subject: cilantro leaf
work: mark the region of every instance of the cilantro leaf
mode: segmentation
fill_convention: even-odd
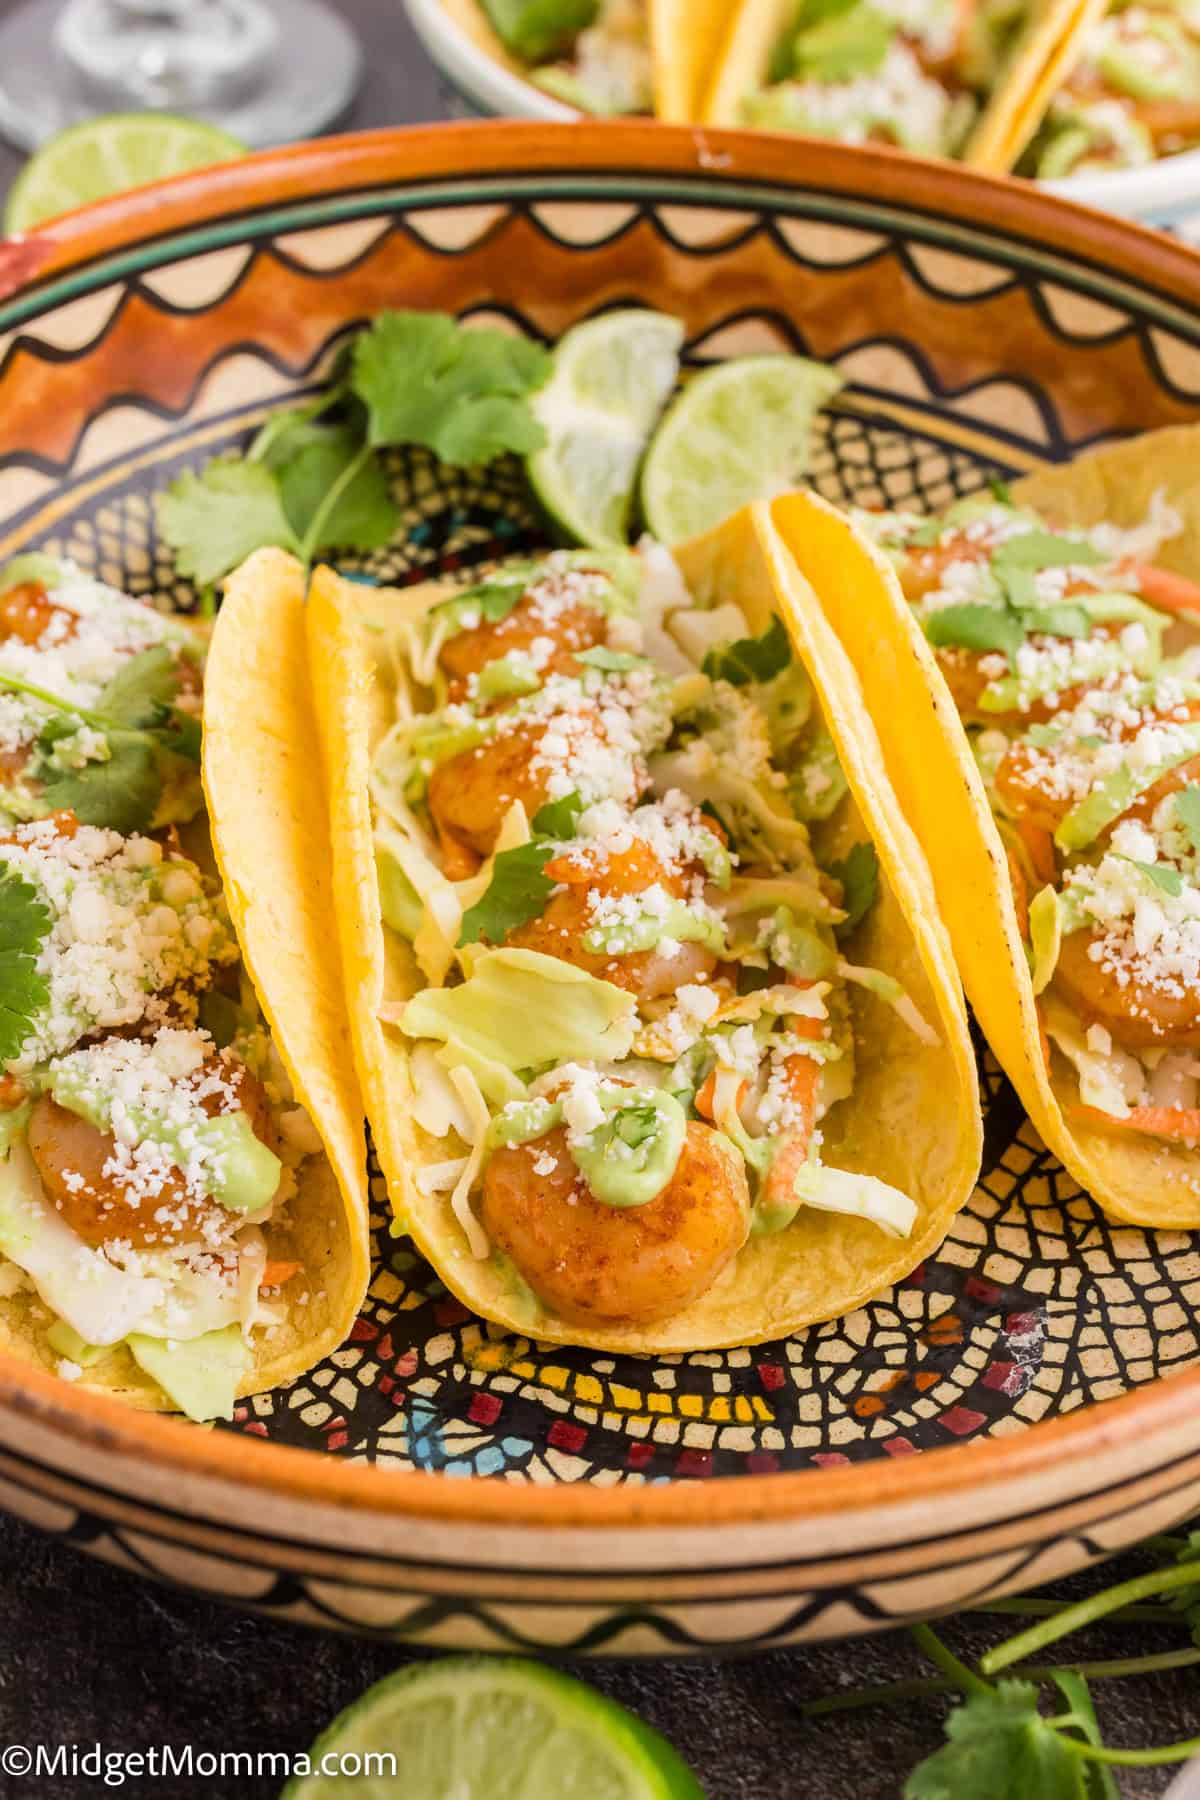
[[[723,679],[735,686],[744,686],[755,682],[764,683],[772,679],[790,664],[792,657],[791,645],[786,629],[777,614],[761,637],[738,640],[722,649],[710,651],[703,660],[702,669],[712,679]]]
[[[49,981],[36,965],[40,949],[51,928],[51,916],[36,887],[11,867],[0,868],[0,1062],[16,1057],[36,1015],[49,1001]]]
[[[1104,553],[1082,538],[1072,538],[1046,531],[1036,530],[1018,533],[1006,539],[997,546],[991,557],[992,566],[998,570],[1017,568],[1035,571],[1060,567],[1097,564],[1106,560]]]
[[[110,755],[106,761],[86,762],[80,768],[49,772],[42,795],[49,810],[70,810],[85,824],[103,826],[127,836],[149,828],[161,797],[161,778],[155,739],[145,732],[120,729],[106,733]]]
[[[1163,891],[1172,897],[1178,897],[1183,893],[1184,879],[1181,871],[1169,865],[1142,862],[1132,858],[1128,858],[1132,865],[1148,877]]]
[[[562,842],[575,836],[578,818],[583,809],[582,796],[576,791],[558,800],[546,803],[536,812],[530,824],[535,836]]]
[[[1200,850],[1200,785],[1190,784],[1175,795],[1176,816],[1191,840],[1194,849]]]
[[[507,450],[525,454],[544,445],[547,436],[529,408],[527,396],[548,378],[552,364],[549,353],[529,340],[493,330],[464,328],[447,314],[398,311],[382,313],[353,346],[351,384],[367,409],[367,439],[372,445],[413,444],[427,446],[443,461],[459,468],[486,463]]]
[[[845,858],[827,866],[827,873],[842,884],[843,892],[842,905],[848,916],[837,928],[838,937],[851,935],[877,901],[879,893],[879,866],[877,852],[872,842],[863,841],[854,845]]]
[[[958,647],[979,652],[1000,651],[1012,662],[1025,639],[1025,630],[1020,618],[1008,609],[974,603],[964,603],[937,609],[925,618],[924,627],[927,640],[936,647]]]
[[[174,652],[166,644],[159,644],[134,655],[121,667],[101,692],[93,710],[120,726],[136,730],[161,724],[169,713],[179,690],[179,670]]]
[[[994,1692],[973,1693],[950,1713],[946,1723],[947,1744],[917,1766],[904,1787],[904,1800],[965,1800],[965,1796],[1002,1800],[1084,1800],[1087,1792],[1084,1764],[1054,1727],[1038,1713],[1036,1687],[1027,1681],[1001,1681]]]
[[[308,547],[314,552],[320,547],[335,547],[367,551],[381,547],[388,542],[400,521],[383,469],[374,453],[366,452],[350,427],[307,427],[308,441],[299,445],[278,467],[278,480],[285,514],[300,539],[307,541],[310,532],[319,524],[319,533]],[[360,466],[351,468],[360,456]]]
[[[493,944],[502,944],[508,933],[540,915],[555,885],[542,871],[554,852],[546,842],[534,842],[496,855],[490,885],[480,901],[464,914],[458,948],[484,939]]]
[[[998,475],[990,475],[988,479],[988,487],[993,498],[998,504],[1011,508],[1015,506],[1015,501],[1008,483]]]
[[[205,589],[219,581],[258,548],[274,545],[297,553],[299,545],[285,511],[278,477],[261,463],[216,460],[198,473],[189,469],[179,476],[158,500],[159,531],[175,551],[180,572]]]

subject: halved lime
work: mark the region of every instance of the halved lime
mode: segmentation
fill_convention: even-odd
[[[713,527],[753,500],[773,497],[797,485],[810,467],[813,418],[843,385],[841,374],[827,365],[781,353],[734,359],[715,365],[693,378],[665,415],[649,446],[642,473],[641,502],[648,531],[662,543],[677,544]]]
[[[160,112],[133,112],[98,116],[68,128],[52,137],[31,157],[11,188],[4,213],[5,232],[23,231],[87,203],[185,171],[229,160],[245,153],[245,147],[224,130],[205,122]]]
[[[677,319],[648,310],[624,309],[589,320],[567,332],[556,346],[551,380],[532,398],[535,413],[548,435],[548,445],[527,459],[528,474],[542,504],[562,531],[582,545],[601,547],[627,543],[638,470],[651,432],[676,382],[685,326]]]
[[[667,1741],[622,1708],[581,1683],[529,1660],[452,1657],[402,1670],[380,1681],[336,1719],[308,1753],[313,1773],[293,1776],[282,1800],[342,1800],[351,1791],[398,1800],[591,1800],[704,1800],[703,1789]],[[394,1775],[386,1764],[353,1759],[394,1755]]]

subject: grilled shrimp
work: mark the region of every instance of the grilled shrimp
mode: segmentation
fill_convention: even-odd
[[[0,641],[16,639],[35,648],[53,625],[55,642],[65,642],[76,635],[79,625],[78,616],[69,609],[55,605],[46,589],[40,582],[31,581],[18,584],[0,595]]]
[[[706,1292],[747,1240],[751,1201],[744,1164],[726,1140],[709,1127],[692,1121],[672,1181],[652,1200],[641,1206],[613,1207],[595,1199],[571,1157],[564,1128],[558,1127],[534,1142],[495,1150],[487,1166],[482,1203],[483,1226],[548,1308],[570,1323],[592,1327],[645,1326],[676,1313]]]
[[[460,701],[468,695],[470,676],[477,676],[488,664],[513,652],[534,652],[535,664],[543,678],[551,674],[577,675],[580,671],[576,653],[604,642],[607,622],[603,611],[579,601],[556,610],[548,609],[538,595],[526,595],[505,617],[495,622],[486,621],[447,640],[440,653],[439,663],[448,680],[450,701]],[[538,660],[534,646],[550,645],[544,660]]]
[[[592,952],[584,947],[583,937],[593,923],[594,897],[636,896],[657,887],[679,900],[688,892],[685,876],[666,867],[647,844],[635,838],[628,850],[606,853],[600,851],[561,855],[545,864],[544,875],[562,885],[563,891],[552,895],[540,917],[509,933],[506,943],[560,958],[646,1001],[672,992],[682,985],[706,978],[716,968],[717,956],[702,944],[690,941],[676,943],[670,955],[660,946],[619,955],[611,951]]]
[[[1095,936],[1086,927],[1067,936],[1062,943],[1052,986],[1087,1024],[1101,1024],[1118,1044],[1131,1050],[1169,1047],[1200,1047],[1200,991],[1179,982],[1171,983],[1181,990],[1173,994],[1145,979],[1135,963],[1118,971],[1089,955]]]
[[[168,1167],[152,1197],[137,1194],[123,1171],[111,1163],[117,1140],[45,1093],[34,1103],[28,1129],[29,1148],[48,1198],[74,1233],[95,1249],[116,1241],[142,1248],[204,1240],[223,1234],[235,1216],[212,1197],[191,1193],[179,1168]],[[215,1073],[236,1091],[236,1109],[246,1111],[255,1135],[272,1150],[276,1143],[268,1097],[262,1083],[245,1065],[211,1060],[197,1072],[196,1081]],[[207,1094],[198,1102],[210,1117],[231,1109],[219,1094]]]
[[[1055,745],[1037,747],[1020,740],[1010,746],[996,770],[996,789],[1013,815],[1053,835],[1078,799],[1055,774]],[[1200,755],[1170,770],[1132,802],[1120,818],[1148,821],[1164,798],[1200,779]],[[1172,710],[1162,723],[1200,719],[1200,701],[1190,701]],[[1130,741],[1152,720],[1146,714],[1119,729],[1118,741]]]

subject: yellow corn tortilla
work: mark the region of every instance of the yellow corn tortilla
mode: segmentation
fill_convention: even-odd
[[[743,122],[742,108],[745,97],[765,86],[775,47],[795,14],[795,0],[740,0],[733,10],[733,17],[708,91],[701,107],[702,122],[714,126],[737,126]]]
[[[722,51],[730,13],[729,0],[646,0],[655,70],[656,115],[665,122],[686,123],[700,120],[705,87]]]
[[[1109,0],[1049,0],[1034,10],[1017,43],[998,89],[982,114],[963,152],[964,162],[987,173],[1003,173],[1012,169],[1044,118],[1050,104],[1081,53],[1089,29],[1107,10]]]
[[[253,1360],[238,1392],[261,1392],[299,1376],[344,1341],[364,1296],[369,1272],[365,1148],[361,1102],[355,1081],[333,932],[328,867],[328,828],[302,640],[303,583],[299,564],[279,550],[257,552],[231,579],[207,657],[205,680],[203,771],[212,841],[243,958],[291,1083],[322,1138],[327,1157],[309,1156],[298,1171],[299,1187],[280,1220],[265,1227],[270,1259],[302,1262],[303,1270],[281,1289],[282,1324],[252,1337]],[[82,1371],[74,1386],[107,1394],[143,1410],[171,1410],[171,1402],[122,1345]],[[0,1301],[0,1346],[55,1372],[60,1358],[45,1342],[48,1313],[30,1287]],[[207,861],[207,841],[201,831],[187,853]]]
[[[645,0],[654,67],[655,115],[668,122],[685,123],[698,119],[703,88],[720,48],[729,14],[729,0]],[[445,11],[480,51],[512,73],[528,81],[532,70],[511,55],[488,19],[479,0],[441,0]]]
[[[850,666],[807,587],[789,572],[787,590],[777,593],[771,582],[772,534],[765,511],[747,512],[679,552],[683,570],[700,599],[737,601],[757,633],[780,610],[809,669],[854,797],[818,853],[835,858],[866,835],[874,839],[881,863],[882,898],[846,954],[899,978],[939,1038],[936,1046],[923,1045],[884,1003],[854,989],[859,1065],[854,1096],[829,1114],[823,1157],[829,1165],[872,1174],[909,1192],[920,1208],[913,1236],[900,1243],[859,1219],[807,1212],[781,1234],[752,1238],[706,1295],[672,1318],[642,1329],[590,1329],[567,1323],[516,1292],[496,1259],[474,1260],[446,1195],[423,1195],[414,1178],[423,1165],[446,1159],[446,1141],[428,1138],[412,1119],[407,1040],[380,1019],[422,984],[407,945],[382,927],[367,776],[371,754],[393,719],[384,634],[447,594],[439,584],[395,594],[343,582],[327,568],[315,571],[308,607],[309,654],[329,786],[337,909],[357,1063],[377,1148],[399,1219],[454,1293],[472,1310],[507,1327],[545,1340],[640,1352],[688,1351],[763,1341],[848,1311],[886,1289],[937,1248],[973,1188],[982,1152],[975,1064],[949,942],[936,916],[932,883],[914,838],[891,793],[878,743],[862,710]]]
[[[895,792],[925,851],[969,999],[995,1055],[1004,1068],[1045,1144],[1108,1214],[1122,1222],[1155,1228],[1200,1228],[1200,1154],[1132,1132],[1102,1132],[1068,1117],[1065,1109],[1078,1101],[1078,1081],[1055,1052],[1049,1073],[1043,1057],[1037,1008],[1011,890],[1005,851],[957,709],[888,559],[827,503],[813,494],[796,494],[774,502],[771,517],[789,553],[820,596],[821,606],[857,673],[867,709],[873,716]],[[1073,464],[1046,470],[1014,484],[1014,498],[1037,508],[1055,525],[1088,525],[1108,520],[1128,529],[1144,520],[1152,495],[1161,489],[1185,520],[1184,529],[1155,560],[1193,578],[1200,574],[1200,492],[1194,475],[1200,453],[1200,426],[1174,427],[1088,453]]]

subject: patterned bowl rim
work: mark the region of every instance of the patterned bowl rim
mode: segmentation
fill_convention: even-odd
[[[433,187],[480,171],[529,180],[556,175],[586,189],[588,175],[658,181],[673,194],[689,176],[728,190],[731,209],[805,187],[954,223],[960,241],[974,230],[1013,240],[1068,269],[1084,264],[1200,317],[1200,253],[1128,221],[1088,210],[1024,184],[875,148],[850,148],[762,133],[693,131],[646,122],[531,123],[519,121],[384,130],[287,147],[178,177],[87,207],[0,247],[0,328],[115,279],[158,242],[172,262],[212,248],[214,226],[253,237],[270,230],[274,208],[319,197],[328,203],[329,222],[376,210],[390,192]],[[1200,1405],[1200,1368],[1161,1378],[1145,1388],[1029,1427],[1018,1434],[844,1467],[724,1477],[718,1480],[600,1488],[584,1484],[540,1486],[381,1469],[233,1434],[205,1432],[79,1389],[0,1351],[0,1408],[96,1454],[137,1459],[176,1475],[228,1480],[261,1493],[384,1515],[526,1527],[571,1525],[602,1528],[732,1525],[817,1518],[837,1512],[934,1501],[954,1486],[1051,1482],[1069,1466],[1170,1439],[1193,1450]]]
[[[403,0],[412,26],[441,73],[468,101],[501,117],[553,120],[579,119],[580,113],[487,53],[449,12],[443,0]],[[1127,216],[1162,216],[1200,203],[1200,148],[1162,158],[1147,165],[1109,171],[1095,171],[1038,183],[1044,190]]]

